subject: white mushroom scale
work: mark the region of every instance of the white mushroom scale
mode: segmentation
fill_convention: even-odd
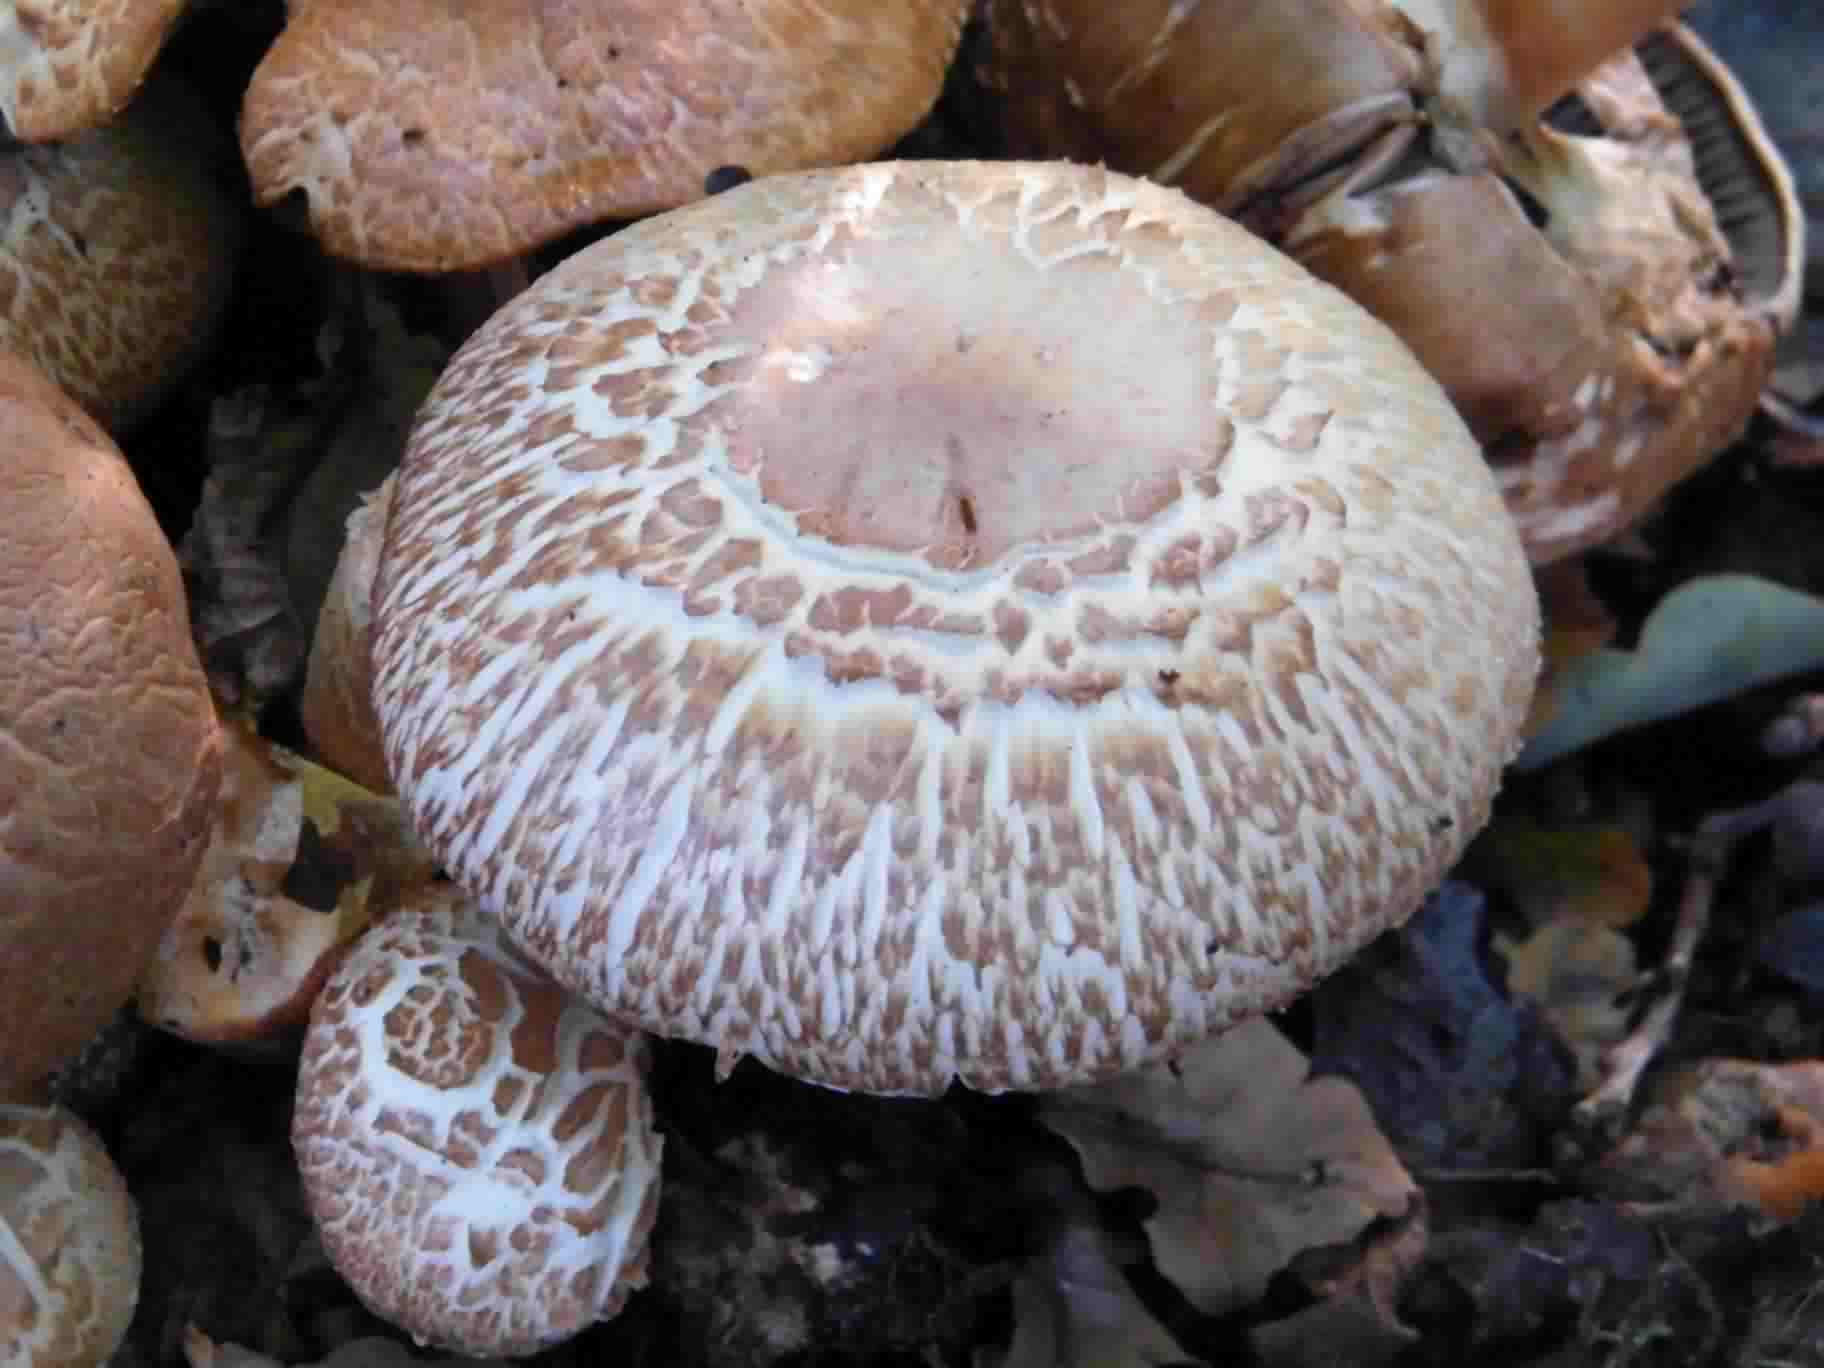
[[[1484,819],[1534,687],[1540,626],[1526,560],[1477,446],[1439,388],[1386,327],[1283,256],[1179,193],[1098,169],[1060,164],[907,162],[767,178],[625,230],[567,260],[493,317],[457,354],[421,413],[400,471],[374,596],[375,697],[389,768],[419,830],[455,878],[556,978],[617,1018],[833,1087],[889,1092],[1060,1087],[1127,1070],[1290,999],[1412,910]]]

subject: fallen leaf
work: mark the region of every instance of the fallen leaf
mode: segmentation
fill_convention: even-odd
[[[377,1335],[348,1341],[322,1359],[294,1368],[509,1368],[506,1359],[449,1358],[432,1360],[418,1358],[401,1343]],[[236,1344],[215,1342],[195,1326],[186,1327],[183,1349],[189,1368],[288,1368],[278,1360]]]
[[[1526,744],[1515,765],[1527,772],[1622,730],[1685,713],[1788,676],[1824,666],[1824,601],[1757,576],[1723,573],[1689,580],[1666,595],[1647,618],[1635,650],[1605,647],[1580,658],[1563,670],[1554,685],[1556,708],[1550,719]]]
[[[1484,958],[1485,898],[1471,885],[1448,879],[1401,929],[1376,940],[1312,996],[1316,1027],[1313,1066],[1318,1073],[1343,1073],[1364,1091],[1380,1124],[1406,1165],[1431,1170],[1483,1169],[1532,1165],[1546,1136],[1574,1097],[1569,1067],[1554,1034],[1532,1003],[1512,1000],[1490,980]]]
[[[1503,815],[1494,821],[1473,841],[1463,867],[1467,876],[1486,888],[1503,894],[1535,928],[1560,919],[1616,928],[1632,925],[1645,914],[1652,896],[1652,871],[1631,834],[1617,825],[1551,827],[1522,815]]]
[[[1610,927],[1564,919],[1540,926],[1522,942],[1498,935],[1494,946],[1508,964],[1507,984],[1510,994],[1537,1003],[1543,1016],[1576,1059],[1577,1089],[1585,1093],[1602,1081],[1604,1053],[1628,1034],[1631,1010],[1621,1000],[1640,981],[1632,943]]]
[[[1792,1222],[1807,1204],[1824,1198],[1824,1061],[1806,1060],[1780,1064],[1714,1057],[1666,1076],[1656,1084],[1635,1126],[1605,1158],[1600,1172],[1648,1199],[1754,1207],[1775,1223]]]
[[[1256,1018],[1166,1063],[1123,1075],[1105,1083],[1051,1094],[1041,1104],[1041,1118],[1076,1148],[1090,1186],[1100,1192],[1135,1186],[1155,1194],[1159,1208],[1145,1223],[1156,1267],[1200,1310],[1216,1315],[1257,1300],[1271,1277],[1305,1250],[1351,1243],[1377,1222],[1406,1215],[1423,1198],[1380,1132],[1360,1091],[1344,1077],[1310,1077],[1306,1058],[1268,1021]]]
[[[1012,1344],[997,1368],[1191,1368],[1200,1361],[1189,1359],[1166,1329],[1146,1310],[1111,1256],[1106,1235],[1094,1226],[1068,1226],[1046,1254],[1035,1259],[1015,1281],[1013,1292],[1015,1329]]]

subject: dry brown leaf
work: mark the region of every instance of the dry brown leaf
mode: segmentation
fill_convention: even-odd
[[[1667,1200],[1754,1207],[1776,1222],[1792,1221],[1808,1203],[1824,1198],[1824,1061],[1804,1060],[1780,1065],[1714,1057],[1666,1076],[1657,1084],[1634,1129],[1604,1158],[1604,1171],[1633,1189]]]
[[[1652,871],[1635,838],[1622,826],[1611,824],[1548,826],[1523,816],[1509,815],[1497,819],[1475,839],[1464,867],[1475,882],[1506,896],[1534,928],[1562,918],[1614,928],[1629,926],[1644,916],[1652,896]]]
[[[1632,942],[1608,927],[1579,920],[1560,920],[1541,926],[1521,943],[1498,935],[1494,947],[1508,962],[1507,986],[1512,996],[1532,1000],[1577,1062],[1577,1091],[1586,1093],[1602,1080],[1604,1052],[1627,1036],[1631,1014],[1622,999],[1639,981]]]
[[[1124,1075],[1106,1083],[1052,1094],[1043,1105],[1042,1118],[1078,1150],[1089,1185],[1100,1191],[1136,1186],[1154,1193],[1159,1209],[1146,1223],[1156,1266],[1199,1310],[1216,1315],[1258,1299],[1271,1277],[1304,1251],[1353,1242],[1372,1222],[1404,1216],[1421,1197],[1354,1084],[1341,1077],[1310,1078],[1306,1058],[1268,1020],[1254,1019],[1168,1063]]]
[[[1111,1256],[1105,1234],[1092,1226],[1068,1228],[1047,1255],[1034,1260],[1016,1281],[1013,1289],[1015,1332],[1011,1346],[997,1368],[1166,1368],[1166,1364],[1190,1368],[1194,1363],[1139,1300]]]
[[[402,1343],[372,1335],[347,1342],[322,1359],[299,1368],[508,1368],[506,1360],[457,1358],[430,1360],[417,1358]],[[186,1328],[183,1349],[190,1368],[286,1368],[280,1360],[233,1343],[218,1343],[192,1324]]]

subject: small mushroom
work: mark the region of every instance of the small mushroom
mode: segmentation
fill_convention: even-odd
[[[644,215],[699,198],[716,168],[735,163],[756,175],[877,155],[922,119],[936,99],[961,33],[966,0],[835,0],[625,0],[613,5],[581,6],[549,0],[497,0],[482,6],[446,0],[317,0],[298,7],[253,76],[243,107],[241,145],[261,204],[301,191],[318,237],[331,253],[379,269],[443,273],[493,265],[591,222]]]
[[[208,840],[222,764],[222,738],[196,651],[176,561],[120,452],[96,423],[27,362],[0,351],[0,644],[0,1035],[0,1096],[41,1077],[78,1049],[120,1006],[189,888]]]
[[[0,9],[0,112],[12,137],[29,143],[67,139],[109,121],[132,99],[186,5],[186,0],[14,0]]]
[[[356,944],[317,998],[303,1049],[292,1135],[307,1200],[330,1260],[368,1307],[422,1342],[472,1355],[526,1355],[612,1316],[646,1279],[646,1243],[657,1208],[661,1147],[645,1088],[646,1041],[576,1001],[507,946],[496,928],[457,889],[423,887]]]
[[[1128,1070],[1293,998],[1415,907],[1482,822],[1534,686],[1538,616],[1527,566],[1478,448],[1439,388],[1384,326],[1254,236],[1177,192],[1094,168],[1058,163],[897,163],[761,179],[629,228],[567,260],[498,313],[454,356],[421,412],[398,474],[373,601],[374,696],[391,775],[426,844],[533,957],[612,1016],[831,1086],[885,1092],[1056,1087]]]
[[[213,837],[184,903],[161,939],[139,982],[135,1004],[142,1019],[192,1040],[223,1042],[264,1037],[302,1024],[321,985],[355,937],[401,898],[403,891],[432,879],[433,862],[411,834],[399,805],[281,748],[239,722],[226,726],[227,758]]]
[[[125,1183],[95,1132],[66,1109],[51,1104],[0,1102],[0,1360],[13,1368],[93,1368],[107,1362],[126,1335],[139,1295],[142,1256],[137,1216]]]
[[[0,342],[33,361],[60,387],[117,433],[142,416],[206,353],[226,308],[241,236],[242,212],[221,169],[232,169],[232,147],[193,93],[172,77],[154,77],[116,120],[65,142],[0,148],[0,205],[6,210],[0,237],[0,278],[6,282],[6,308],[0,312]]]

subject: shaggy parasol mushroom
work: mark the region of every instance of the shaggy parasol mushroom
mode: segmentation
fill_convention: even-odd
[[[12,136],[27,143],[66,139],[108,121],[132,99],[186,5],[186,0],[16,0],[0,9],[0,111]]]
[[[447,884],[418,889],[353,947],[313,1007],[300,1069],[292,1138],[309,1207],[331,1261],[369,1308],[423,1342],[473,1355],[530,1353],[616,1314],[629,1293],[645,1284],[646,1243],[658,1205],[661,1147],[645,1088],[646,1042],[637,1032],[606,1021],[521,958],[467,897]]]
[[[78,1049],[126,1001],[136,977],[188,890],[208,839],[222,764],[222,741],[203,672],[194,649],[182,584],[174,556],[123,458],[97,423],[25,361],[0,351],[0,628],[0,1037],[0,1097],[41,1077]]]
[[[15,145],[0,150],[0,203],[6,210],[0,240],[0,279],[6,283],[6,307],[0,311],[0,342],[34,361],[54,382],[116,432],[147,412],[206,350],[226,309],[242,230],[242,211],[221,169],[232,169],[232,147],[195,95],[172,77],[153,77],[119,119],[68,141],[43,146]]]
[[[835,0],[625,0],[613,5],[583,6],[551,0],[496,0],[482,7],[447,0],[316,0],[293,8],[286,28],[255,72],[244,102],[241,135],[245,159],[262,204],[301,190],[316,233],[330,253],[379,269],[443,273],[494,265],[590,222],[645,215],[699,198],[711,173],[730,163],[759,174],[873,157],[919,122],[933,104],[960,36],[967,0]]]
[[[455,355],[422,411],[398,475],[374,599],[375,700],[393,781],[432,851],[533,956],[611,1015],[827,1085],[884,1092],[1051,1087],[1118,1073],[1288,1000],[1411,911],[1484,818],[1534,685],[1538,616],[1525,561],[1478,450],[1440,390],[1383,325],[1254,237],[1176,192],[1093,168],[1062,164],[904,162],[764,179],[630,228],[568,260],[499,312]]]
[[[107,1362],[126,1335],[139,1295],[142,1257],[137,1215],[124,1182],[96,1134],[63,1107],[33,1103],[0,1103],[0,1361],[12,1368],[91,1368]]]

